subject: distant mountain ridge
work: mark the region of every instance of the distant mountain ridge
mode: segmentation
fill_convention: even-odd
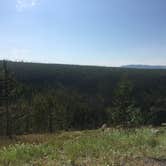
[[[166,69],[166,66],[152,65],[125,65],[120,67],[125,68],[139,69]]]

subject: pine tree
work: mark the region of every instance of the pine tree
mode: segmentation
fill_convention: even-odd
[[[9,107],[11,100],[11,98],[13,94],[12,94],[14,87],[15,82],[10,73],[9,72],[7,65],[7,61],[3,60],[3,74],[2,78],[3,77],[0,82],[1,84],[1,94],[0,96],[1,100],[4,105],[3,105],[5,109],[6,125],[6,136],[9,136],[7,137],[12,138],[12,122],[11,113]]]
[[[128,112],[129,108],[133,103],[132,92],[133,89],[132,84],[125,76],[119,83],[117,89],[115,90],[114,105],[114,106],[117,110],[115,111],[113,117],[114,115],[114,120],[118,122],[119,123],[124,124],[128,123],[130,116]]]
[[[7,67],[7,63],[4,59],[3,63],[4,77],[4,97],[3,95],[4,99],[6,112],[6,136],[10,137],[10,139],[12,134],[11,131],[11,118],[9,110],[9,87],[10,89],[9,85],[10,81],[9,83],[10,79],[9,81],[9,73]]]

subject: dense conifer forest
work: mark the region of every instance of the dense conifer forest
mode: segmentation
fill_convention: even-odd
[[[0,61],[0,93],[1,97],[0,104],[0,135],[6,135],[7,121],[10,121],[8,128],[10,134],[36,133],[55,132],[61,130],[78,130],[99,128],[104,123],[111,126],[115,126],[119,125],[124,126],[159,125],[166,122],[166,70],[156,70],[134,69],[121,68],[73,65],[49,64],[30,63],[18,62],[7,62],[8,78],[7,84],[8,96],[8,117],[6,114],[6,100],[3,96],[5,86],[4,85],[4,76],[3,61]]]

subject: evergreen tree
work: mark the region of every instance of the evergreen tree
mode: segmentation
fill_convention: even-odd
[[[133,100],[132,94],[133,86],[131,82],[126,78],[128,77],[123,77],[121,81],[119,83],[115,91],[114,102],[114,109],[112,115],[115,122],[119,124],[126,124],[130,121],[129,108],[134,103]]]

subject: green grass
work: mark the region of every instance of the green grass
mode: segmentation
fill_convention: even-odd
[[[22,166],[23,165],[28,166],[32,165],[41,166],[80,166],[101,166],[122,165],[123,163],[127,163],[127,165],[134,165],[138,163],[137,165],[145,165],[145,159],[166,159],[166,131],[164,128],[160,128],[161,132],[155,133],[152,128],[144,128],[128,130],[110,128],[103,132],[100,130],[87,131],[75,132],[63,132],[58,134],[52,135],[37,135],[21,136],[17,138],[17,142],[13,143],[9,145],[1,145],[0,152],[0,165]]]

